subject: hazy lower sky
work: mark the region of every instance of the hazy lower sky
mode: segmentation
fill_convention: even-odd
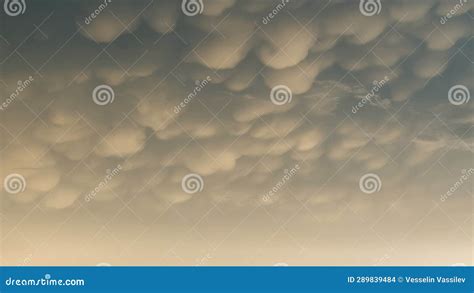
[[[369,0],[363,1],[256,1],[252,0],[124,1],[58,1],[4,0],[0,23],[0,93],[1,265],[432,265],[473,264],[474,102],[471,98],[474,90],[474,1]]]

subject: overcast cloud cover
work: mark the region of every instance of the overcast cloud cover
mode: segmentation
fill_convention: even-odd
[[[26,1],[24,13],[13,17],[1,11],[0,62],[0,177],[4,183],[10,174],[22,175],[22,190],[1,189],[2,264],[146,264],[211,265],[253,264],[272,265],[279,262],[308,265],[336,264],[472,264],[473,237],[473,100],[469,100],[474,90],[473,1],[380,1],[378,14],[364,15],[358,1],[269,1],[211,0],[195,1],[203,12],[187,16],[180,1]],[[365,193],[359,183],[365,174],[377,175],[376,189]],[[197,175],[197,189],[187,190],[182,181],[189,174]]]

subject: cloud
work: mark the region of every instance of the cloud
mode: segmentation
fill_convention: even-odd
[[[9,203],[28,204],[39,202],[46,209],[60,210],[77,206],[118,163],[124,168],[111,179],[88,204],[97,205],[106,202],[136,199],[141,207],[155,211],[169,204],[184,203],[196,199],[181,189],[181,179],[188,173],[200,173],[205,183],[200,198],[242,206],[259,204],[263,195],[296,163],[302,168],[285,189],[265,204],[277,206],[296,197],[317,210],[355,197],[360,176],[370,171],[384,174],[384,196],[391,196],[400,182],[408,189],[413,185],[403,174],[430,167],[439,151],[454,152],[453,157],[472,152],[472,138],[462,136],[472,123],[468,107],[453,109],[446,97],[452,84],[464,84],[471,89],[472,71],[465,70],[468,43],[472,30],[468,3],[443,25],[436,21],[451,10],[447,3],[434,1],[405,1],[398,5],[384,3],[380,15],[368,17],[361,14],[357,5],[338,2],[327,6],[309,1],[290,2],[266,25],[260,19],[275,7],[269,2],[205,1],[203,13],[193,17],[183,15],[175,1],[156,1],[152,3],[111,2],[86,24],[83,20],[98,8],[88,5],[66,11],[60,20],[52,15],[51,24],[64,23],[62,28],[48,23],[43,29],[48,36],[28,39],[19,56],[7,57],[1,76],[3,98],[17,92],[18,83],[33,75],[35,80],[18,94],[2,111],[1,136],[2,178],[13,172],[26,176],[27,190],[20,196],[5,195]],[[114,101],[103,106],[93,103],[92,92],[98,85],[109,85],[114,92]],[[270,99],[271,88],[286,85],[292,92],[292,102],[276,106]],[[4,35],[12,44],[0,46],[3,59],[20,42],[11,31]],[[354,114],[351,109],[373,92],[376,81],[389,80]],[[441,113],[446,124],[429,124],[434,117],[431,112]],[[35,21],[25,16],[26,24]],[[27,30],[25,24],[17,30]]]

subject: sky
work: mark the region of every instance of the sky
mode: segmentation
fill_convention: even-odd
[[[0,23],[0,177],[2,184],[0,199],[0,260],[2,265],[197,265],[473,265],[473,231],[474,138],[473,133],[474,50],[473,35],[474,1],[369,0],[351,1],[149,0],[60,1],[4,0]]]

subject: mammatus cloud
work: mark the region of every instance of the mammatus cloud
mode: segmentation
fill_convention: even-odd
[[[414,119],[411,132],[397,122],[405,114],[399,113],[379,133],[371,133],[384,123],[400,104],[425,88],[431,79],[446,71],[452,59],[463,58],[454,52],[465,46],[472,31],[466,6],[444,25],[431,23],[446,11],[443,3],[411,2],[385,7],[380,15],[368,17],[361,14],[356,5],[332,4],[323,9],[321,5],[303,2],[288,6],[268,24],[258,23],[259,15],[273,8],[270,2],[248,12],[250,3],[218,2],[205,3],[204,13],[193,17],[182,16],[178,4],[168,0],[150,3],[106,2],[101,6],[85,5],[71,22],[83,37],[77,36],[71,40],[74,44],[58,51],[46,65],[43,77],[38,77],[4,112],[3,125],[12,133],[24,132],[15,140],[7,133],[3,146],[4,176],[23,167],[30,197],[11,197],[15,201],[29,201],[44,197],[48,207],[64,208],[71,205],[94,184],[94,180],[79,187],[64,176],[70,167],[83,161],[94,162],[90,168],[100,174],[109,162],[122,161],[126,169],[116,180],[129,187],[116,193],[133,194],[133,190],[143,188],[126,179],[150,173],[150,167],[166,170],[165,179],[152,188],[173,184],[172,174],[182,169],[211,177],[223,172],[229,175],[226,181],[207,188],[209,193],[217,192],[232,183],[245,180],[257,170],[240,171],[245,160],[264,161],[269,156],[277,156],[281,168],[298,158],[304,161],[307,153],[311,162],[309,170],[350,159],[368,171],[391,167],[392,150],[376,151],[384,146],[403,145],[403,141],[413,139],[424,125],[422,118]],[[352,115],[344,106],[357,102],[354,98],[370,90],[372,83],[387,76],[388,83],[377,95],[394,103],[388,110],[376,109],[373,101],[361,115]],[[418,139],[405,148],[411,165],[426,160],[439,149],[448,146],[439,141],[428,142]],[[5,46],[6,69],[3,73],[5,95],[14,90],[11,81],[33,73],[17,69],[15,73],[9,70],[18,60],[8,56],[9,47]],[[45,54],[51,54],[65,32],[53,30],[54,24],[44,26],[48,39],[29,41],[41,45]],[[195,83],[204,74],[211,74],[210,84],[201,89],[182,112],[176,113],[172,109],[190,94]],[[288,105],[273,105],[269,99],[270,90],[281,85],[291,91],[292,98]],[[109,88],[113,95],[101,107],[91,103],[91,93],[100,106],[100,89]],[[264,182],[270,183],[274,170],[271,166],[255,186],[254,197]],[[39,118],[40,122],[25,128],[24,122],[33,119],[32,112],[44,109]],[[27,60],[41,59],[40,53],[28,49],[24,54]],[[426,110],[446,101],[432,97]],[[76,61],[63,63],[56,61],[73,54]],[[334,84],[322,87],[330,75],[335,73]],[[101,53],[94,49],[101,42],[107,49]],[[71,80],[55,79],[55,71]],[[438,14],[426,15],[431,7],[436,7]],[[310,11],[321,12],[316,19]],[[82,22],[93,11],[94,16]]]

